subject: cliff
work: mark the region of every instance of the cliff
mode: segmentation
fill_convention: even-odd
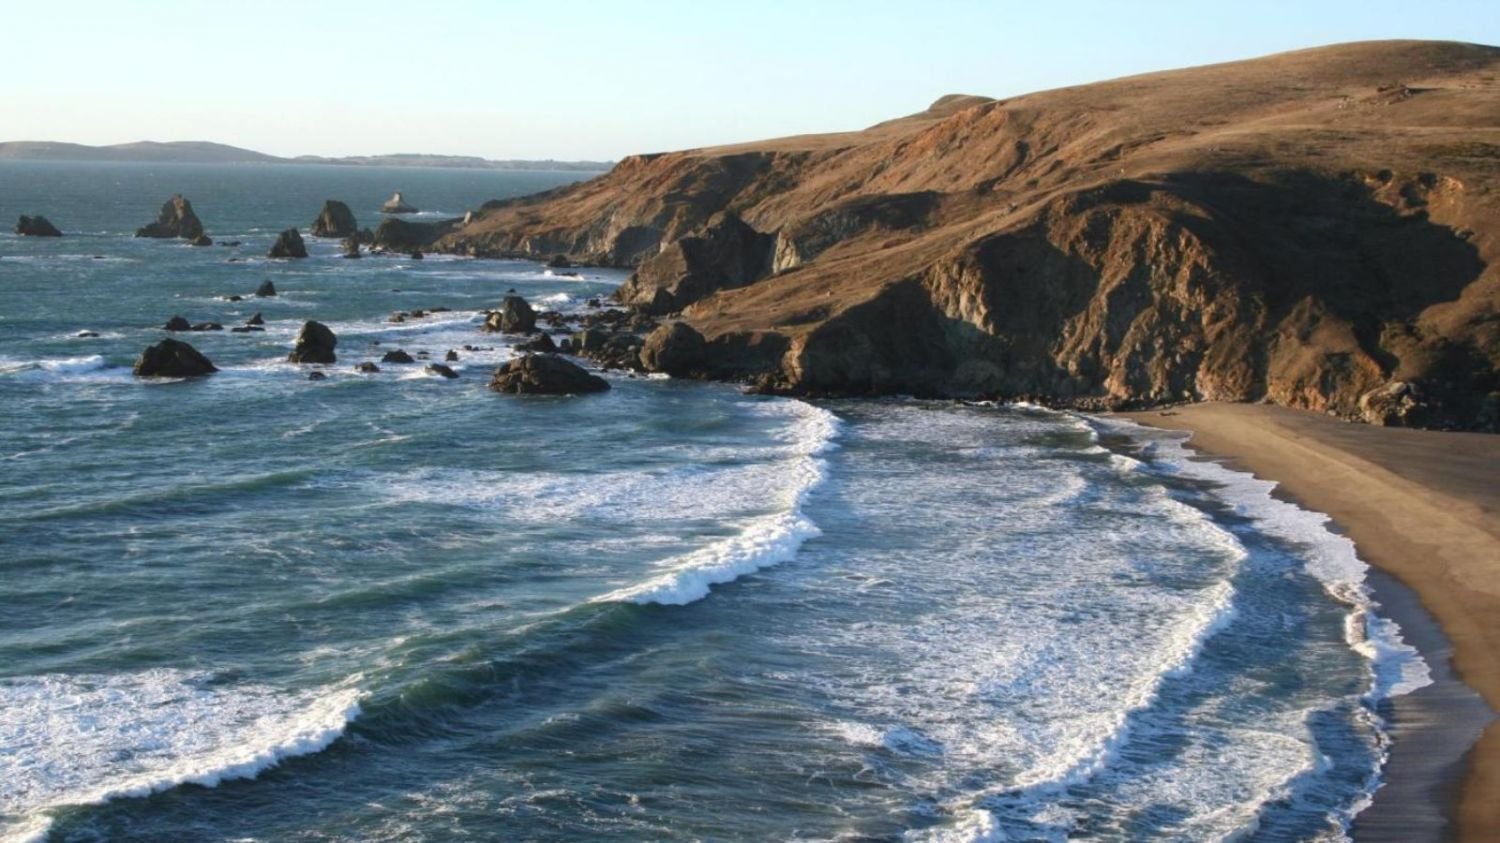
[[[766,390],[806,393],[1028,397],[1085,407],[1119,407],[1194,400],[1263,400],[1387,424],[1495,429],[1500,416],[1500,59],[1500,48],[1458,43],[1397,41],[1341,45],[996,100],[946,96],[924,112],[859,131],[627,158],[602,177],[531,197],[490,203],[435,247],[475,255],[550,257],[636,268],[620,299],[650,313],[674,313],[705,337],[697,374],[755,379]]]

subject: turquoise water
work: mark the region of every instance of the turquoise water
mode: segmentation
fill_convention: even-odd
[[[527,262],[337,257],[338,243],[313,241],[306,262],[263,260],[277,230],[311,222],[325,198],[347,200],[364,226],[393,189],[439,216],[567,181],[565,174],[287,167],[0,164],[0,219],[42,212],[71,236],[58,240],[0,237],[0,840],[941,840],[1338,839],[1374,785],[1385,742],[1374,703],[1422,681],[1422,667],[1367,607],[1350,546],[1246,477],[1187,461],[1173,438],[1043,409],[895,401],[810,403],[742,395],[732,387],[610,374],[610,393],[574,399],[519,399],[487,390],[488,373],[510,354],[504,338],[480,333],[477,311],[514,289],[540,306],[575,310],[623,280],[614,270],[565,279]],[[267,332],[185,334],[223,370],[193,382],[139,382],[128,368],[170,315],[234,325],[261,311]],[[243,246],[201,248],[129,237],[175,191],[189,196],[213,238]],[[312,317],[337,331],[339,361],[320,382],[283,360],[299,325]],[[351,369],[392,349],[460,356],[456,381],[391,364],[372,377]],[[393,310],[449,308],[399,325],[384,321]],[[281,295],[231,303],[270,278]]]

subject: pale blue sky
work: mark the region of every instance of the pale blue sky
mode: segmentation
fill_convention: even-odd
[[[1004,96],[1140,72],[1235,59],[1341,41],[1404,37],[1500,43],[1500,2],[1367,0],[1343,2],[990,2],[972,0],[715,2],[711,0],[481,2],[477,0],[189,2],[6,2],[0,22],[0,140],[34,139],[102,143],[142,140],[214,140],[283,155],[427,152],[506,158],[602,158],[797,133],[855,128],[918,110],[940,95],[956,92]]]

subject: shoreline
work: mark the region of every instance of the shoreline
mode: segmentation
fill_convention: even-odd
[[[1332,517],[1331,527],[1353,539],[1361,559],[1371,566],[1366,580],[1380,615],[1400,625],[1404,639],[1422,654],[1434,684],[1378,704],[1392,742],[1373,803],[1356,817],[1350,835],[1359,842],[1435,840],[1500,841],[1500,722],[1495,719],[1500,699],[1500,501],[1500,436],[1379,428],[1270,405],[1202,404],[1170,409],[1115,414],[1142,425],[1191,433],[1186,445],[1200,458],[1219,459],[1238,469],[1278,483],[1275,496]]]

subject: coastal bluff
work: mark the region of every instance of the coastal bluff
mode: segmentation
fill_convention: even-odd
[[[1337,45],[1238,62],[1151,74],[998,100],[974,96],[945,96],[923,112],[856,131],[629,157],[601,177],[529,197],[493,202],[422,246],[431,250],[635,268],[619,299],[646,314],[676,316],[704,338],[691,362],[673,356],[673,368],[706,377],[748,380],[770,393],[1024,398],[1088,409],[1138,407],[1188,401],[1264,401],[1388,425],[1493,429],[1500,427],[1500,99],[1500,48],[1449,42],[1387,41]]]

